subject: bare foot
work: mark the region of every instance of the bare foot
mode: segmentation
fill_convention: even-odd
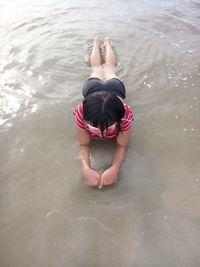
[[[94,40],[93,42],[94,46],[98,46],[99,48],[100,44],[99,40],[97,36],[96,37],[95,35]]]
[[[104,46],[108,46],[107,45],[111,46],[111,42],[109,37],[105,37],[104,40]]]

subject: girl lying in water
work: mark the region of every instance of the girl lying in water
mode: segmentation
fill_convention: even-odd
[[[96,186],[100,188],[104,186],[110,185],[116,182],[119,171],[125,156],[125,152],[128,144],[132,123],[134,119],[131,108],[124,101],[126,95],[126,91],[123,83],[115,73],[116,58],[109,39],[107,36],[104,40],[105,58],[105,64],[102,65],[100,46],[98,38],[94,38],[94,42],[90,61],[92,69],[92,72],[89,78],[84,82],[82,92],[84,99],[75,109],[73,113],[75,117],[76,126],[78,139],[80,147],[80,152],[82,165],[82,169],[85,181],[89,186]],[[116,149],[113,162],[111,166],[101,174],[90,167],[89,152],[89,144],[91,138],[97,138],[105,140],[116,140]]]

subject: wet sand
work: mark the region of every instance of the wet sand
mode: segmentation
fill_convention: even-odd
[[[18,0],[13,3],[2,1],[0,5],[0,143],[0,267],[47,266],[58,267],[108,267],[113,266],[122,267],[200,267],[200,261],[200,160],[200,124],[199,119],[200,93],[199,89],[200,81],[200,5],[198,1],[124,1],[97,1],[69,3],[65,1],[43,0],[38,3],[27,0]],[[81,101],[81,84],[91,71],[85,61],[93,35],[98,35],[102,40],[105,35],[110,36],[118,58],[118,74],[122,79],[127,89],[127,103],[134,108],[135,122],[126,158],[116,185],[101,190],[88,188],[82,181],[81,168],[72,112],[73,108]],[[114,144],[94,141],[91,147],[92,166],[100,171],[105,168],[112,162]]]

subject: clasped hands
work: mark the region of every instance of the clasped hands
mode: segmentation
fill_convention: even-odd
[[[83,173],[85,180],[86,184],[90,186],[96,186],[101,189],[104,186],[110,185],[116,182],[119,170],[116,166],[112,166],[106,170],[101,174],[96,171],[92,169],[87,165],[86,165],[84,166],[83,167]]]

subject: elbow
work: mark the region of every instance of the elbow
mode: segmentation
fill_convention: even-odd
[[[90,142],[85,142],[83,143],[79,143],[79,147],[81,148],[85,147],[89,147]]]
[[[128,142],[127,144],[123,144],[117,143],[117,148],[124,149],[122,150],[127,150],[128,146]]]

